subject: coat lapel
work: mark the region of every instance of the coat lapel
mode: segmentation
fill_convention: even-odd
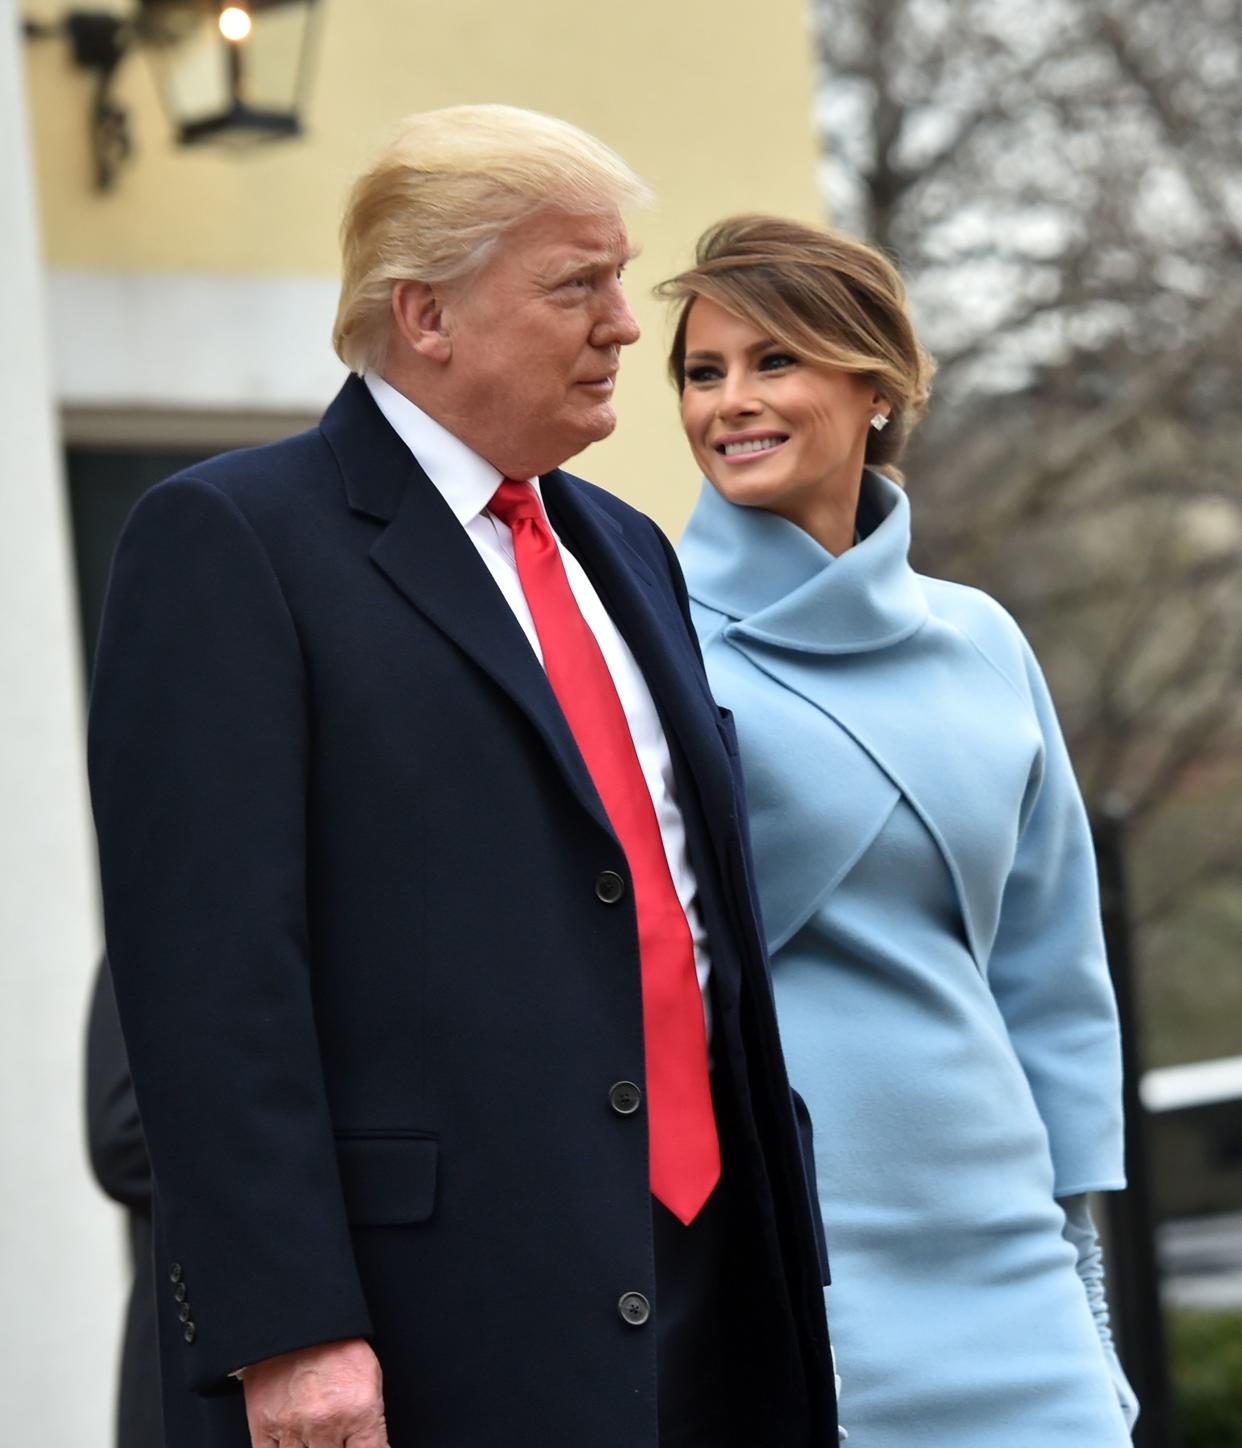
[[[395,588],[429,621],[490,677],[536,728],[583,805],[605,829],[612,830],[565,718],[528,640],[467,535],[440,494],[375,405],[361,379],[351,378],[325,415],[320,428],[342,471],[351,508],[386,524],[369,551],[373,562]]]
[[[866,759],[918,814],[944,860],[955,889],[968,944],[981,971],[986,972],[1001,907],[1000,889],[1017,848],[1017,829],[1042,747],[1036,726],[1018,704],[1014,688],[995,668],[977,666],[978,653],[957,631],[934,619],[915,638],[901,642],[884,656],[846,655],[826,660],[737,637],[729,641],[758,668],[836,724],[860,752],[840,776],[852,791],[875,781]],[[952,707],[952,723],[929,735],[927,720],[939,713],[947,722]],[[838,834],[835,821],[822,821],[825,834]],[[823,810],[823,796],[807,796]],[[996,720],[1007,721],[1004,733],[997,731]]]
[[[726,829],[712,828],[713,843],[722,851],[737,834],[737,819],[731,772],[718,721],[719,712],[709,690],[701,664],[668,582],[658,583],[649,565],[628,542],[619,523],[592,501],[582,484],[559,471],[541,479],[544,499],[555,529],[583,566],[635,658],[651,692],[666,733],[675,740],[698,789],[709,819]]]
[[[897,786],[844,729],[831,722],[782,676],[781,659],[756,659],[746,650],[722,641],[707,646],[712,685],[721,702],[734,710],[740,741],[756,879],[769,951],[776,953],[807,923],[876,838],[901,796]],[[713,619],[694,603],[694,620],[707,632]]]
[[[701,848],[712,852],[720,879],[732,879],[731,855],[741,859],[738,799],[718,707],[713,699],[696,649],[668,581],[660,585],[650,567],[626,539],[621,525],[591,500],[588,490],[577,480],[558,472],[541,479],[544,500],[556,531],[582,565],[638,663],[659,714],[681,785],[691,785],[695,803],[682,796],[680,804],[692,845],[696,834],[704,837]],[[726,1015],[736,1008],[741,980],[728,966],[727,951],[713,949],[713,979],[717,1008]],[[701,829],[691,828],[695,813],[701,816]]]

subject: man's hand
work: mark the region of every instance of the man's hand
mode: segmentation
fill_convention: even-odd
[[[378,1360],[368,1343],[359,1339],[310,1347],[260,1362],[246,1369],[243,1381],[247,1414],[253,1448],[389,1448],[382,1395],[382,1375]]]

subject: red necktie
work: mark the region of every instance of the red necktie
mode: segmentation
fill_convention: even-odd
[[[648,1108],[650,1183],[655,1196],[686,1225],[697,1215],[720,1177],[720,1156],[710,1088],[704,1015],[691,933],[670,872],[656,813],[619,696],[602,652],[571,591],[559,549],[532,484],[504,480],[488,507],[511,528],[519,579],[536,627],[547,675],[625,855],[634,894],[640,950]]]

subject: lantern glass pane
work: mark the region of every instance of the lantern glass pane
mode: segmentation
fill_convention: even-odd
[[[226,112],[232,107],[231,88],[226,49],[213,16],[182,35],[176,44],[165,48],[160,57],[168,105],[178,124],[183,125]]]
[[[244,104],[259,110],[293,111],[296,106],[303,46],[305,42],[309,7],[303,4],[287,4],[256,12],[250,38],[243,44],[241,98]]]

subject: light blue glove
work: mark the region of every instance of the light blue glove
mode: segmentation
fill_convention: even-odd
[[[840,1375],[837,1371],[837,1364],[835,1352],[835,1348],[830,1345],[830,1351],[834,1376],[835,1392],[838,1404],[838,1412],[842,1384]],[[838,1437],[838,1443],[846,1441],[849,1435],[845,1428],[838,1423],[837,1433]]]
[[[1139,1415],[1139,1404],[1118,1359],[1113,1340],[1106,1297],[1103,1255],[1095,1225],[1091,1217],[1086,1193],[1057,1199],[1067,1219],[1062,1233],[1077,1253],[1077,1268],[1096,1326],[1115,1390],[1128,1430],[1132,1430]]]

